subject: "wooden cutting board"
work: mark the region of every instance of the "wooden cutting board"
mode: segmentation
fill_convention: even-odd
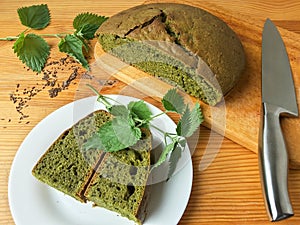
[[[212,129],[252,151],[257,152],[258,148],[258,136],[260,119],[261,97],[261,39],[262,31],[265,19],[252,17],[233,9],[227,9],[221,6],[207,1],[203,1],[194,3],[186,0],[184,1],[169,1],[177,3],[184,3],[198,7],[206,10],[223,20],[236,32],[242,42],[246,53],[247,63],[245,71],[242,78],[235,88],[225,98],[224,104],[221,104],[216,107],[210,107],[201,103],[205,118],[205,123],[204,125]],[[103,52],[100,45],[96,43],[95,54],[95,58],[102,60],[99,64],[103,66],[103,61],[111,65],[107,67],[114,76],[126,83],[142,91],[151,96],[161,98],[163,95],[171,86],[144,73],[130,66],[121,63],[118,59],[114,58]],[[283,117],[281,121],[283,130],[285,136],[291,164],[291,168],[300,168],[300,132],[300,119]],[[294,78],[298,105],[300,101],[300,35],[284,29],[278,28],[285,43],[290,60]],[[163,2],[167,1],[155,1],[151,0],[144,3]],[[198,99],[192,98],[193,102]],[[118,70],[111,69],[116,67]]]

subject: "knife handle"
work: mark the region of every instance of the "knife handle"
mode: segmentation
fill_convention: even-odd
[[[261,181],[265,204],[269,217],[271,221],[278,221],[294,215],[288,192],[288,156],[280,124],[280,114],[285,112],[282,108],[269,104],[263,102],[262,109],[262,118],[260,130],[259,147],[259,161]]]

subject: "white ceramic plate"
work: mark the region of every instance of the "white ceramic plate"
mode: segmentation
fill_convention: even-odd
[[[134,223],[122,217],[115,213],[99,207],[92,207],[91,203],[84,204],[79,202],[68,196],[40,182],[32,176],[31,171],[35,164],[41,156],[60,134],[86,115],[98,109],[104,109],[104,106],[96,101],[96,97],[88,97],[66,105],[52,113],[44,119],[30,132],[21,145],[14,159],[10,173],[8,190],[10,209],[16,225],[114,225],[133,225]],[[187,205],[191,191],[193,170],[189,149],[187,147],[178,165],[176,174],[167,182],[160,182],[153,185],[149,206],[149,210],[144,225],[176,225],[179,221]],[[175,131],[175,124],[168,116],[164,115],[154,120],[155,125],[164,130],[171,131]],[[118,95],[108,95],[111,97],[124,104],[137,99],[130,97]],[[154,145],[159,144],[162,137],[156,132],[153,132],[154,140]],[[162,112],[159,109],[147,103],[152,112],[155,114]]]

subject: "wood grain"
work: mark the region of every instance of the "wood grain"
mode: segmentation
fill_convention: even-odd
[[[248,15],[243,14],[234,8],[229,9],[227,5],[219,5],[215,2],[205,1],[193,2],[195,1],[186,1],[185,3],[199,7],[204,9],[224,20],[237,34],[241,40],[244,47],[247,61],[246,68],[242,78],[235,88],[225,97],[224,103],[216,107],[210,107],[205,104],[202,104],[206,121],[205,125],[214,130],[245,147],[255,152],[258,150],[258,136],[260,119],[261,99],[261,35],[265,18]],[[171,86],[150,77],[146,74],[134,69],[118,65],[119,71],[115,73],[117,78],[128,84],[132,83],[139,88],[151,95],[157,95],[157,93],[165,93]],[[286,135],[286,141],[289,152],[290,164],[291,168],[300,168],[300,152],[298,149],[300,142],[299,138],[300,134],[300,118],[283,118],[282,123],[283,131]],[[299,72],[300,64],[299,59],[300,45],[299,41],[300,35],[284,29],[279,28],[285,43],[289,56],[294,77],[296,92],[298,99],[298,106],[300,101],[300,85]],[[96,57],[103,58],[100,46],[96,50]],[[151,0],[146,3],[157,2],[166,2],[164,1]],[[288,9],[294,4],[287,4]],[[118,60],[114,60],[115,66]],[[264,4],[257,6],[267,6]],[[108,59],[107,63],[113,59]],[[194,102],[198,100],[193,98]],[[173,2],[181,2],[179,1],[170,1]],[[267,8],[261,7],[266,10],[267,12]],[[108,64],[104,62],[101,64]]]
[[[208,2],[202,2],[194,5],[204,8],[225,21],[237,33],[241,40],[245,50],[247,61],[246,69],[243,77],[235,89],[225,98],[226,110],[226,129],[225,133],[227,137],[257,153],[258,145],[257,145],[260,116],[261,96],[261,45],[261,35],[265,18],[245,14],[241,14],[241,12],[226,8],[223,6],[214,5]],[[295,118],[289,119],[283,118],[282,123],[283,131],[286,135],[285,136],[291,164],[292,168],[300,168],[300,153],[298,149],[298,138],[300,134],[300,118]],[[300,97],[299,60],[300,44],[298,41],[300,37],[298,34],[279,28],[281,34],[286,46],[292,68],[298,105],[299,107]],[[288,12],[291,5],[297,5],[289,3],[285,5]],[[276,4],[275,0],[275,10],[284,4]],[[262,7],[268,16],[267,7]]]
[[[193,157],[194,178],[192,194],[187,208],[179,223],[180,225],[213,224],[262,225],[269,224],[265,211],[261,192],[257,161],[257,155],[238,144],[202,126],[199,136],[190,139],[190,144],[196,148]],[[21,120],[15,104],[10,100],[10,94],[16,94],[17,88],[23,98],[27,96],[23,94],[24,89],[42,88],[45,82],[42,74],[37,75],[26,68],[19,61],[11,49],[13,42],[0,42],[0,164],[0,225],[13,225],[14,222],[10,212],[8,200],[8,182],[11,165],[20,145],[30,130],[46,116],[60,107],[75,100],[92,94],[81,84],[89,78],[80,69],[80,74],[67,89],[59,93],[57,97],[50,99],[48,91],[51,87],[47,86],[30,100],[27,107],[21,111],[30,117]],[[269,15],[276,19],[276,24],[291,31],[300,32],[300,25],[297,21],[297,16],[300,11],[299,1],[281,1],[267,0],[262,3],[258,0],[237,0],[223,1],[213,0],[209,2],[198,0],[193,2],[181,1],[190,4],[201,5],[208,8],[212,5],[217,5],[216,9],[223,6],[226,10],[238,12],[243,15],[242,22],[248,18],[254,17],[262,22],[256,23],[254,19],[250,27],[261,28],[264,17]],[[47,30],[38,33],[57,33],[72,29],[72,20],[77,13],[88,11],[110,16],[120,11],[145,2],[138,0],[128,1],[122,0],[106,1],[77,0],[69,1],[54,1],[42,1],[48,4],[51,11],[52,21]],[[16,35],[25,28],[18,21],[16,10],[20,6],[20,1],[14,0],[1,0],[0,5],[0,14],[1,36]],[[106,73],[96,66],[88,75],[95,75],[101,85],[101,93],[122,93],[139,97],[146,97],[134,88]],[[298,170],[290,170],[289,183],[291,198],[294,208],[295,216],[288,220],[280,222],[277,224],[295,225],[300,223],[300,175]],[[56,46],[59,40],[55,39],[49,39],[52,49],[50,61],[58,60],[66,55],[59,53]],[[249,31],[245,30],[244,38],[249,35],[251,40],[257,45],[254,51],[259,52],[259,45],[260,35],[258,31],[253,34]],[[57,75],[59,84],[65,80],[73,70],[69,68],[60,69]],[[39,4],[33,0],[23,0],[21,6]],[[146,100],[160,107],[156,100],[147,96]],[[292,54],[300,55],[296,48]],[[253,59],[256,54],[247,56]],[[219,11],[220,15],[225,11]],[[91,63],[95,60],[91,57]]]

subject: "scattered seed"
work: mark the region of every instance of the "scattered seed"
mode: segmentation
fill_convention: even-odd
[[[29,101],[40,92],[45,89],[48,90],[49,97],[52,98],[57,97],[59,93],[68,88],[78,76],[80,74],[84,72],[79,70],[81,67],[78,62],[69,56],[60,58],[59,60],[54,60],[50,57],[42,72],[35,75],[41,75],[41,82],[37,82],[34,86],[20,89],[21,85],[20,83],[17,84],[14,92],[9,95],[10,99],[15,105],[16,110],[20,116],[19,119],[19,124],[23,121],[28,119],[30,117],[23,110],[29,106]],[[70,70],[70,76],[65,80],[61,82],[61,72],[66,69]],[[28,71],[31,69],[23,67]],[[25,123],[28,124],[29,120]],[[10,118],[9,122],[12,120]]]

